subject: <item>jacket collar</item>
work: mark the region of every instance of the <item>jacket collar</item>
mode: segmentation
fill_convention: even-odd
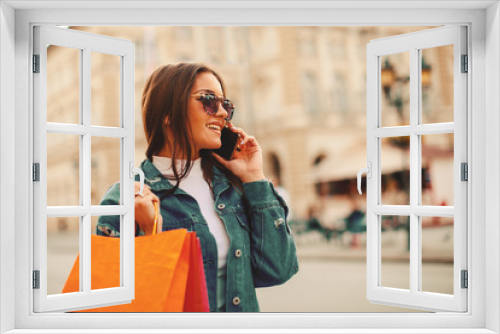
[[[154,165],[149,159],[145,159],[140,166],[143,171],[145,175],[145,183],[148,184],[153,191],[158,191],[167,190],[173,188],[173,186],[161,173]]]
[[[161,174],[161,173],[149,159],[145,159],[140,166],[143,171],[145,175],[145,183],[150,186],[151,190],[158,192],[163,190],[167,190],[173,188],[172,183]],[[212,187],[215,193],[219,193],[228,187],[229,182],[223,172],[219,170],[215,165],[213,168],[213,174]]]

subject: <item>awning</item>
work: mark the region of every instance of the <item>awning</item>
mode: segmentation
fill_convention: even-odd
[[[367,158],[364,152],[364,147],[359,145],[356,147],[352,145],[340,152],[329,156],[311,169],[310,180],[313,183],[344,180],[347,179],[355,179],[359,169],[366,167],[367,163]],[[409,169],[410,162],[409,151],[395,147],[387,143],[383,143],[382,146],[381,160],[382,174],[388,174]]]

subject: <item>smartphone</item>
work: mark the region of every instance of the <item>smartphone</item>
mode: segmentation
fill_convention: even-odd
[[[238,143],[239,135],[228,128],[224,127],[221,131],[221,140],[222,144],[220,148],[212,151],[214,152],[226,160],[231,160],[234,151]]]

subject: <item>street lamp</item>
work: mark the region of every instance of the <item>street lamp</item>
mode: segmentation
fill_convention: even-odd
[[[400,92],[401,90],[401,86],[406,83],[410,81],[410,76],[398,77],[392,65],[386,57],[383,67],[381,71],[381,83],[387,100],[391,106],[395,106],[402,122],[403,120],[403,108],[404,102]],[[392,89],[396,83],[398,88],[395,98],[392,98],[391,93]]]
[[[384,66],[382,67],[381,74],[381,84],[383,88],[385,94],[388,99],[389,102],[390,100],[390,93],[392,84],[395,82],[395,73],[393,67],[390,63],[388,59],[385,59]]]
[[[404,105],[407,100],[404,100],[400,93],[402,85],[410,81],[410,76],[403,76],[399,77],[394,69],[393,65],[390,63],[387,57],[381,70],[381,85],[385,96],[390,106],[395,106],[402,126],[404,121],[403,116],[403,109]],[[421,81],[423,96],[422,101],[425,105],[427,99],[427,95],[426,93],[427,89],[431,84],[431,66],[425,62],[424,57],[422,57],[421,74]],[[397,88],[396,93],[394,97],[391,96],[391,92],[396,86]],[[410,144],[402,142],[398,146],[405,147]]]
[[[421,76],[421,81],[422,87],[423,89],[427,89],[431,84],[431,66],[425,62],[425,61],[424,57],[422,57]]]
[[[421,74],[422,96],[422,111],[428,111],[428,97],[427,92],[428,88],[431,84],[431,66],[425,62],[425,60],[423,56],[422,59]]]
[[[396,83],[399,85],[409,82],[410,76],[398,77],[392,65],[387,57],[381,70],[381,84],[385,95],[390,105],[394,105],[398,109],[398,113],[402,116],[402,109],[403,101],[399,92],[395,95],[397,96],[393,99],[391,98],[391,94],[392,86]],[[424,90],[428,88],[431,84],[431,73],[432,69],[430,65],[426,63],[425,59],[426,58],[422,57],[421,76],[421,85]]]

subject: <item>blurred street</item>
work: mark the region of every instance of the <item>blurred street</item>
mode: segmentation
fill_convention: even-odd
[[[349,247],[350,235],[344,235],[341,243],[334,239],[327,243],[318,232],[312,232],[305,235],[296,236],[296,240],[299,259],[299,272],[289,281],[282,286],[256,289],[262,312],[423,312],[416,310],[373,304],[366,299],[366,263],[365,234],[361,235],[363,248],[353,249]],[[423,238],[434,239],[432,248],[427,247],[423,249],[423,288],[427,291],[447,293],[452,293],[452,286],[453,264],[449,262],[452,255],[439,240],[446,237],[446,232],[435,230],[428,231],[424,230]],[[394,287],[409,287],[409,255],[406,249],[406,237],[403,231],[388,231],[382,238],[382,247],[387,255],[382,258],[382,281],[385,286]],[[442,263],[426,261],[435,261],[438,257],[433,255],[442,254],[439,259]]]

